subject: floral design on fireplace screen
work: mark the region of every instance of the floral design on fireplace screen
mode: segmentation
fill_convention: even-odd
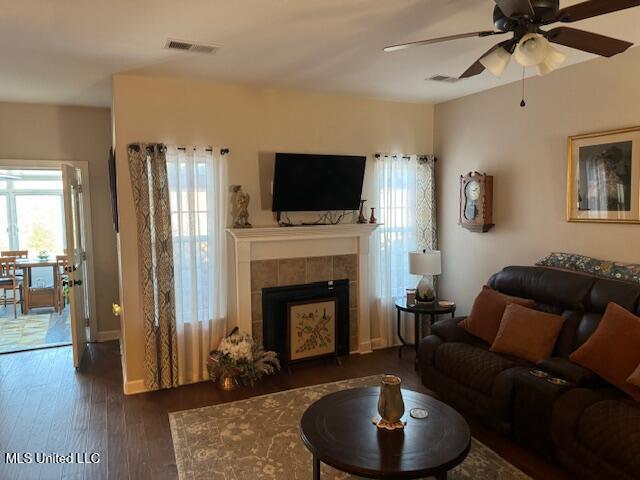
[[[287,303],[288,317],[288,362],[295,362],[329,356],[335,356],[337,352],[337,332],[336,311],[337,297],[309,300]]]

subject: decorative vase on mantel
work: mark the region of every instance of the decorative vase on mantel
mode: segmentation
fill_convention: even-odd
[[[364,211],[364,205],[366,201],[367,200],[361,200],[360,203],[360,209],[359,213],[358,222],[360,224],[366,224],[367,222],[367,220]]]

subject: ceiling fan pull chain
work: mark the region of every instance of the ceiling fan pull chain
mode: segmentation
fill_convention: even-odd
[[[520,105],[522,108],[526,107],[525,94],[525,68],[523,65],[522,74],[522,99],[520,103]]]

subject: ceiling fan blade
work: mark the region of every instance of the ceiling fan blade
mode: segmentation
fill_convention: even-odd
[[[568,27],[557,27],[545,33],[545,35],[550,42],[559,44],[605,57],[610,57],[622,53],[632,46],[633,43],[589,32]]]
[[[514,38],[509,40],[504,41],[495,45],[490,49],[486,52],[459,77],[461,79],[465,78],[469,78],[481,74],[485,70],[485,66],[480,62],[483,58],[490,54],[499,48],[503,48],[511,53],[513,53],[514,48],[517,43]]]
[[[444,42],[452,40],[474,37],[483,37],[500,34],[508,33],[509,32],[495,31],[488,30],[490,31],[483,31],[461,34],[447,36],[413,42],[385,47],[383,50],[386,52],[392,52],[416,46],[426,45]]]
[[[498,6],[504,15],[511,18],[522,17],[533,17],[535,13],[530,0],[495,0],[495,2]]]
[[[630,8],[640,6],[640,0],[591,0],[573,5],[560,10],[558,14],[557,21],[569,23]]]

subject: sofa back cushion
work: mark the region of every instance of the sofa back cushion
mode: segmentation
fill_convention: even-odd
[[[566,310],[584,310],[586,298],[596,279],[590,276],[542,267],[529,267],[509,266],[492,276],[488,282],[488,286],[508,295],[534,299],[539,306],[541,310],[557,313]]]
[[[460,322],[459,325],[473,335],[482,339],[491,345],[496,338],[505,309],[509,304],[516,303],[528,307],[534,307],[535,301],[503,294],[491,288],[484,286],[479,294],[474,301],[471,312],[468,317]]]
[[[628,310],[640,315],[640,285],[614,280],[597,278],[591,275],[545,267],[509,266],[492,276],[488,282],[489,286],[505,294],[534,299],[538,310],[550,313],[561,314],[566,319],[559,335],[553,355],[566,358],[587,341],[597,328],[608,303],[614,302]]]
[[[497,335],[490,351],[511,355],[536,363],[551,356],[559,333],[565,320],[562,316],[538,311],[513,303],[506,306]]]
[[[609,382],[627,393],[637,401],[640,401],[640,387],[633,385],[627,381],[640,363],[640,317],[636,316],[624,308],[614,303],[610,303],[607,308],[594,334],[577,350],[570,356],[570,360],[596,373]]]

